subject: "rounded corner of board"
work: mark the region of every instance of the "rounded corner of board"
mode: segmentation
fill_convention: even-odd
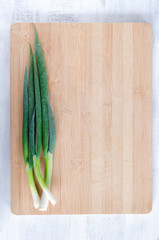
[[[149,34],[151,34],[152,37],[153,33],[153,28],[151,23],[145,22],[144,25],[146,28]]]
[[[14,30],[15,28],[16,30],[16,28],[19,23],[15,22],[11,24],[10,28],[10,32]]]
[[[19,216],[20,215],[19,212],[16,211],[13,207],[12,205],[10,209],[11,214],[15,216]]]
[[[144,214],[151,214],[152,212],[152,203],[151,205],[146,211]]]

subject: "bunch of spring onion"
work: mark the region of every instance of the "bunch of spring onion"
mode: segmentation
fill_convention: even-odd
[[[35,208],[39,208],[39,210],[43,211],[47,210],[49,200],[54,206],[56,203],[56,199],[50,191],[50,187],[52,175],[53,165],[53,156],[55,145],[55,140],[56,136],[55,125],[53,114],[51,107],[49,103],[48,83],[45,64],[42,49],[39,40],[38,36],[37,31],[34,25],[33,25],[35,32],[35,49],[33,55],[31,47],[30,45],[30,54],[29,77],[29,82],[27,79],[27,66],[25,69],[24,83],[23,98],[23,140],[23,154],[27,175],[28,181],[32,196]],[[41,144],[43,148],[43,152],[45,160],[45,174],[43,179],[40,171],[39,166],[41,151]],[[34,181],[33,168],[37,179],[43,191],[42,196],[40,201],[39,195]]]

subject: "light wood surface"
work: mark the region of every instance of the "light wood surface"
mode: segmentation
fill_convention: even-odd
[[[28,41],[34,46],[34,34],[32,25],[27,23],[16,23],[11,26],[11,211],[16,214],[70,214],[93,213],[147,213],[151,211],[152,205],[152,88],[152,30],[149,24],[143,23],[81,23],[64,23],[36,24],[45,57],[49,84],[50,102],[54,112],[57,134],[54,158],[54,165],[51,189],[57,200],[57,205],[53,208],[50,204],[47,212],[40,212],[34,209],[27,181],[22,152],[22,112],[23,82],[25,65],[29,66],[29,52]],[[41,164],[42,171],[45,165]]]

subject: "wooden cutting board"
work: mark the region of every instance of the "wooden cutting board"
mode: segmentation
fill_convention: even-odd
[[[149,213],[152,208],[152,27],[146,23],[40,23],[36,24],[45,58],[48,77],[50,101],[54,113],[57,133],[51,189],[57,200],[57,205],[53,208],[50,204],[47,212],[40,212],[34,209],[30,192],[27,181],[22,152],[22,116],[23,82],[25,65],[29,66],[29,41],[34,48],[34,31],[31,23],[16,23],[11,26],[11,49],[10,61],[11,69],[10,73],[11,79],[11,211],[15,214],[82,214],[127,213]],[[40,167],[44,170],[43,160]]]

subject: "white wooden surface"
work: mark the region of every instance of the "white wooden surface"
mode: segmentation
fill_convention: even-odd
[[[157,0],[77,0],[47,0],[43,1],[33,0],[0,0],[0,94],[0,185],[0,239],[9,240],[7,239],[26,240],[50,240],[54,239],[59,240],[106,240],[155,240],[159,239],[159,1]],[[153,43],[153,209],[151,213],[146,215],[94,215],[88,216],[84,215],[64,216],[15,216],[11,214],[10,209],[10,35],[10,24],[17,21],[22,22],[32,21],[39,22],[55,22],[59,21],[72,22],[145,22],[152,23],[154,36]]]

